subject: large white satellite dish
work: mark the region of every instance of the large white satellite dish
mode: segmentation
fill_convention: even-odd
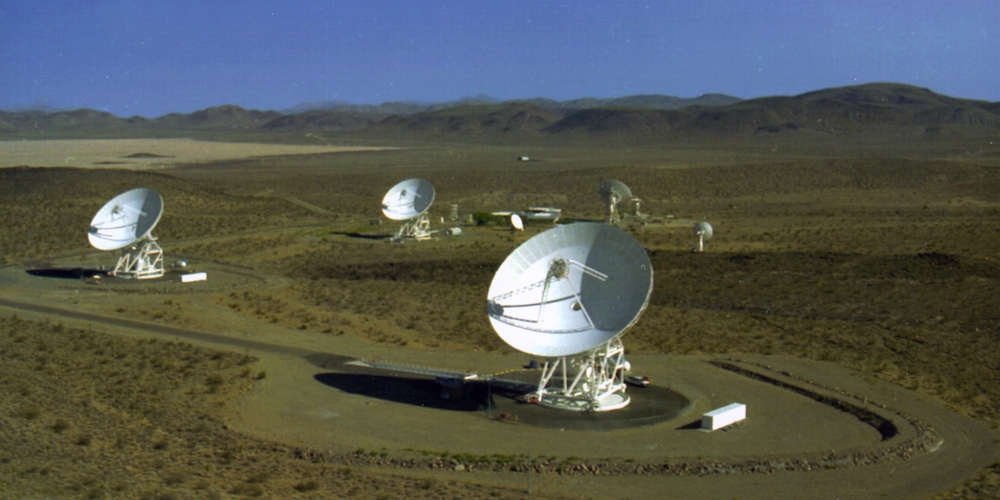
[[[630,401],[625,394],[624,374],[630,368],[619,336],[635,323],[647,304],[652,290],[653,274],[649,258],[642,246],[628,234],[611,225],[596,223],[578,223],[551,229],[537,235],[518,247],[498,269],[488,292],[487,310],[493,328],[504,341],[522,352],[547,358],[535,397],[543,404],[554,407],[585,411],[603,411],[624,407]]]
[[[400,229],[394,239],[413,238],[419,240],[430,239],[429,222],[426,212],[434,200],[435,192],[433,185],[424,179],[412,178],[401,182],[392,187],[385,195],[382,202],[382,211],[390,220],[406,221]]]
[[[611,179],[604,182],[599,187],[598,192],[608,209],[608,215],[606,221],[610,223],[618,223],[621,219],[617,208],[617,204],[624,200],[631,200],[633,196],[628,186],[620,181]]]
[[[692,229],[694,235],[698,237],[698,251],[701,252],[704,248],[704,242],[710,240],[713,235],[713,228],[708,222],[700,221],[695,224]]]
[[[88,230],[88,238],[92,246],[100,250],[108,251],[122,249],[122,254],[115,269],[110,274],[115,276],[142,279],[158,278],[164,276],[162,250],[151,232],[159,221],[163,210],[163,199],[156,191],[145,188],[137,188],[118,195],[103,206],[94,217]]]

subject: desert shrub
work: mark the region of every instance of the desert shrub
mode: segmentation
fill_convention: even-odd
[[[417,487],[420,489],[427,490],[436,489],[438,486],[438,480],[431,478],[423,478],[417,480]]]
[[[230,488],[230,493],[236,495],[241,495],[251,497],[261,497],[265,492],[264,488],[260,484],[254,483],[239,483]]]
[[[494,216],[491,212],[477,212],[473,214],[473,220],[477,226],[482,226],[497,225],[503,223],[503,218],[498,216]]]
[[[57,433],[61,433],[66,430],[70,427],[69,423],[62,419],[58,419],[51,427],[52,430]]]
[[[37,418],[41,415],[41,411],[39,408],[32,406],[23,408],[15,412],[15,416],[29,420],[33,420]]]
[[[308,481],[300,482],[296,484],[293,488],[297,491],[302,492],[314,491],[319,489],[319,484],[314,480],[310,480]]]
[[[187,477],[185,473],[181,472],[171,472],[163,476],[163,482],[169,486],[174,486],[185,483]]]

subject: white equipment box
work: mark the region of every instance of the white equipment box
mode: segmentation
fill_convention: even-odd
[[[746,404],[733,403],[728,405],[703,414],[701,421],[701,428],[707,430],[716,430],[742,420],[746,419]]]
[[[203,281],[207,280],[207,274],[204,272],[197,273],[193,273],[181,275],[181,282],[186,283],[198,281]]]

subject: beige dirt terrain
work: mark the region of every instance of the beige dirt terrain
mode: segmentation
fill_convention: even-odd
[[[214,142],[185,139],[98,139],[94,140],[56,140],[0,141],[0,168],[26,165],[37,166],[58,166],[88,168],[126,168],[130,169],[163,168],[175,165],[261,157],[378,150],[382,148],[268,144],[264,143],[236,143]]]

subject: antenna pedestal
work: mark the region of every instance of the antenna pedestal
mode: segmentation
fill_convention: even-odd
[[[529,400],[533,399],[544,406],[567,410],[597,412],[619,409],[629,405],[630,397],[625,394],[626,387],[624,376],[631,366],[624,358],[624,349],[619,335],[615,337],[590,352],[571,357],[564,356],[545,363],[537,392],[528,396]]]
[[[143,240],[132,246],[126,247],[123,251],[114,270],[110,275],[121,278],[144,279],[161,278],[164,274],[162,249],[158,244],[155,237],[150,235]]]
[[[605,222],[613,224],[618,224],[621,220],[620,214],[616,206],[619,200],[614,196],[608,206],[608,216]]]
[[[713,237],[713,227],[707,222],[702,221],[696,223],[693,227],[693,234],[698,237],[698,246],[696,251],[701,252],[704,250],[704,243]]]
[[[598,193],[606,204],[608,208],[608,213],[605,222],[617,225],[621,220],[621,215],[617,208],[617,204],[624,200],[628,200],[634,198],[629,187],[620,181],[611,179],[602,183],[598,190]]]
[[[411,222],[407,222],[402,225],[397,233],[392,240],[399,241],[406,239],[415,239],[419,241],[429,240],[433,231],[429,230],[430,225],[429,218],[425,215],[421,215]]]

